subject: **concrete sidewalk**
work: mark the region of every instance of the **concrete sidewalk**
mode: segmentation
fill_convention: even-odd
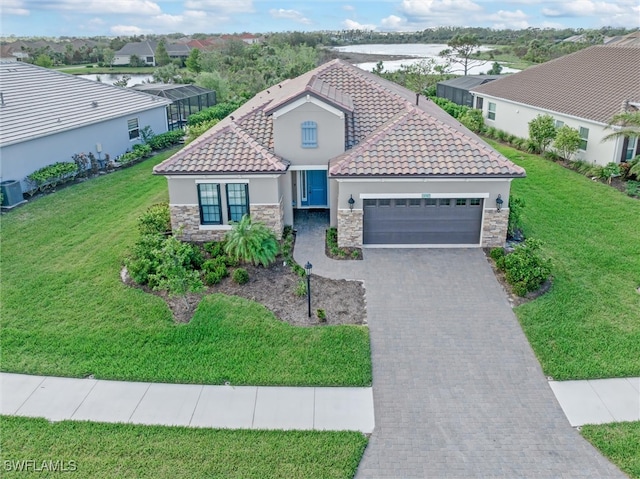
[[[0,414],[46,418],[54,421],[67,420],[83,420],[114,423],[129,423],[151,425],[174,425],[211,428],[305,430],[352,430],[370,433],[375,429],[372,388],[218,386],[130,382],[36,376],[6,373],[0,373]]]
[[[580,426],[586,424],[601,424],[614,422],[635,421],[640,420],[640,377],[633,378],[623,378],[571,381],[550,381],[549,384],[569,421],[572,426]]]

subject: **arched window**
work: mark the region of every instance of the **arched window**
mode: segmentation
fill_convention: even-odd
[[[302,138],[302,148],[317,148],[317,123],[312,121],[306,121],[301,124]]]

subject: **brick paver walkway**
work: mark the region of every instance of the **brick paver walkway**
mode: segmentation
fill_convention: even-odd
[[[300,225],[295,251],[297,261],[311,260],[316,274],[365,279],[368,316],[372,346],[375,429],[358,471],[357,478],[545,478],[611,478],[624,479],[624,475],[589,444],[571,427],[558,404],[514,315],[481,250],[475,249],[366,249],[364,262],[333,262],[323,257],[320,232],[312,227]]]

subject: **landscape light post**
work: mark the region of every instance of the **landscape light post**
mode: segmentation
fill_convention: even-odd
[[[311,315],[311,299],[310,278],[312,267],[312,265],[308,260],[304,267],[306,272],[307,284],[307,292],[308,312],[308,316],[310,319]]]

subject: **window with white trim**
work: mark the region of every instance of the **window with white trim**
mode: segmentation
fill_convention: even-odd
[[[132,140],[139,138],[140,135],[138,118],[127,119],[128,132],[129,134],[129,139]]]
[[[317,148],[317,123],[312,121],[306,121],[301,124],[302,142],[302,148]]]
[[[245,214],[249,214],[248,184],[244,183],[234,184],[230,183],[226,185],[226,189],[228,213],[228,217],[229,221],[240,221]]]
[[[555,120],[555,128],[558,129],[562,127],[565,123],[563,121],[559,120]]]
[[[585,151],[587,150],[588,141],[589,129],[584,127],[580,127],[579,129],[580,141],[579,149]]]
[[[488,111],[487,118],[491,120],[495,120],[496,116],[496,104],[492,102],[488,102]]]
[[[220,189],[219,184],[207,183],[202,183],[197,185],[198,189],[198,196],[200,215],[200,223],[204,225],[217,225],[222,224],[222,211],[220,197]]]
[[[638,137],[628,137],[626,143],[625,141],[626,147],[626,148],[624,152],[624,161],[629,161],[633,159],[634,157],[638,142]]]

